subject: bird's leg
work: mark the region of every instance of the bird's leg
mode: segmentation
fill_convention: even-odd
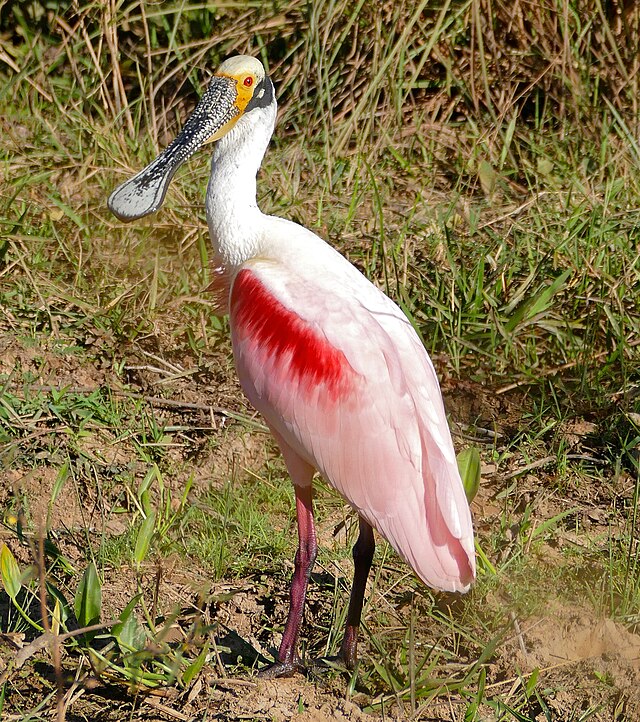
[[[350,670],[354,669],[357,659],[357,641],[366,585],[372,563],[375,547],[375,541],[371,525],[359,516],[359,536],[353,550],[354,568],[354,576],[347,616],[345,631],[339,655],[346,667]]]
[[[273,665],[262,671],[261,676],[272,678],[283,676],[298,670],[301,666],[297,651],[298,640],[303,614],[308,582],[317,554],[317,543],[312,506],[312,485],[301,487],[295,485],[295,490],[299,545],[295,559],[295,568],[290,591],[290,608],[278,655],[278,661]]]

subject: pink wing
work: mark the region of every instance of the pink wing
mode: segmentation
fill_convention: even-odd
[[[257,259],[245,263],[234,279],[230,301],[232,338],[237,371],[246,395],[286,446],[283,451],[293,476],[291,449],[321,473],[371,525],[381,533],[429,587],[465,592],[476,574],[471,516],[459,475],[435,371],[422,344],[401,310],[336,253],[331,259],[331,276],[322,263],[310,274],[308,262],[294,272],[281,263]]]

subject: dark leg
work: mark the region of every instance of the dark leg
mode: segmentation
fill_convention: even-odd
[[[278,655],[278,662],[261,672],[261,676],[271,678],[283,676],[298,670],[301,666],[297,651],[297,646],[304,608],[307,587],[311,571],[317,555],[317,544],[312,507],[312,486],[301,487],[295,486],[296,506],[299,540],[299,545],[295,560],[295,568],[290,591],[290,608]]]
[[[357,660],[357,640],[367,580],[371,566],[375,548],[375,542],[372,527],[360,516],[359,521],[359,536],[353,550],[354,568],[354,576],[347,617],[345,632],[339,655],[348,669],[353,669]]]

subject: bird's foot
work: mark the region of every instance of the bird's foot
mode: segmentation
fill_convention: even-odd
[[[338,656],[342,663],[348,670],[353,671],[356,667],[358,659],[357,654],[358,625],[347,625],[341,647]]]
[[[299,659],[294,659],[294,660],[286,662],[277,661],[260,670],[257,676],[263,679],[274,679],[291,676],[297,673],[306,673],[306,669],[302,664]]]
[[[346,666],[343,659],[339,656],[322,657],[311,660],[308,664],[304,664],[298,659],[291,662],[282,662],[278,661],[271,664],[258,671],[257,676],[262,679],[274,679],[292,676],[297,673],[303,674],[309,676],[323,676],[332,671],[340,673],[349,673],[350,671]]]

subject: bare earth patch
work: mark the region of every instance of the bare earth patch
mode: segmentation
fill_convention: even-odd
[[[213,583],[211,570],[197,558],[155,551],[138,569],[126,564],[104,567],[102,619],[114,621],[139,590],[157,622],[161,642],[196,653],[206,641],[212,653],[201,674],[185,689],[163,688],[144,693],[117,677],[83,664],[79,671],[74,651],[62,657],[67,719],[131,720],[263,720],[308,722],[413,719],[439,721],[463,719],[471,699],[437,694],[438,681],[426,699],[412,702],[405,688],[396,694],[378,680],[376,689],[359,683],[349,692],[349,677],[335,673],[266,681],[256,678],[255,669],[274,657],[287,610],[291,558],[266,560],[264,569],[243,577]],[[545,447],[541,449],[542,461],[527,459],[515,449],[498,468],[488,453],[484,460],[482,485],[472,508],[481,546],[487,550],[501,527],[491,563],[507,566],[524,551],[553,582],[538,578],[525,599],[512,602],[505,591],[510,571],[485,596],[451,600],[437,596],[435,609],[454,609],[454,619],[476,604],[503,621],[492,652],[484,662],[487,690],[499,690],[505,703],[533,675],[546,688],[546,713],[533,698],[527,712],[530,720],[564,720],[590,709],[590,719],[605,722],[618,707],[630,720],[640,717],[640,636],[618,622],[597,613],[553,577],[568,550],[588,552],[595,540],[620,532],[623,522],[614,507],[632,498],[633,481],[623,472],[596,485],[562,486]],[[164,435],[163,479],[175,506],[188,479],[192,485],[188,503],[198,505],[211,490],[221,490],[232,476],[241,485],[264,474],[265,464],[277,463],[269,436],[227,414],[242,414],[252,424],[258,423],[233,381],[216,382],[212,367],[201,369],[188,353],[150,362],[148,350],[129,350],[127,385],[107,364],[100,366],[45,346],[33,347],[16,341],[4,343],[0,371],[8,375],[14,368],[30,378],[29,386],[12,388],[12,393],[48,393],[47,388],[77,390],[80,395],[108,387],[121,403],[144,403],[160,428],[177,429]],[[27,527],[35,534],[46,523],[65,559],[82,566],[88,539],[116,540],[125,536],[138,511],[130,499],[150,468],[139,456],[139,439],[97,423],[77,437],[68,434],[64,423],[54,414],[31,421],[25,415],[24,461],[17,446],[8,452],[11,467],[1,472],[0,505],[4,510],[28,509]],[[458,442],[506,444],[522,425],[527,393],[496,394],[477,384],[444,378],[443,388]],[[22,678],[20,705],[10,696],[3,719],[17,720],[55,690],[55,676],[48,645],[32,649],[34,634],[0,637],[0,675]],[[397,662],[414,591],[403,590],[384,564],[371,599],[367,621],[371,634],[384,641],[387,662]],[[309,648],[321,648],[328,627],[335,623],[332,587],[345,605],[351,576],[349,552],[342,559],[317,567],[310,591],[304,630]],[[579,457],[592,458],[596,425],[579,417],[557,428],[547,444],[566,443]],[[417,596],[417,638],[420,651],[451,643],[450,632],[434,627],[427,613],[432,602]],[[333,552],[344,546],[349,514],[339,506],[318,524],[321,548]],[[33,562],[32,550],[5,527],[0,534],[23,567]],[[51,504],[60,463],[72,457],[73,483]],[[293,508],[282,508],[273,516],[272,531],[294,533]],[[360,651],[364,670],[384,661],[366,633]],[[93,485],[77,460],[89,460],[104,481]],[[481,703],[478,712],[486,721],[501,719],[499,708]],[[221,369],[228,365],[227,350],[210,362]],[[18,669],[12,665],[23,649],[26,658]],[[539,538],[535,534],[550,520],[557,520]],[[159,372],[170,364],[176,379]],[[127,477],[128,495],[119,479]],[[6,620],[9,605],[0,608]],[[56,707],[52,695],[47,709]]]

